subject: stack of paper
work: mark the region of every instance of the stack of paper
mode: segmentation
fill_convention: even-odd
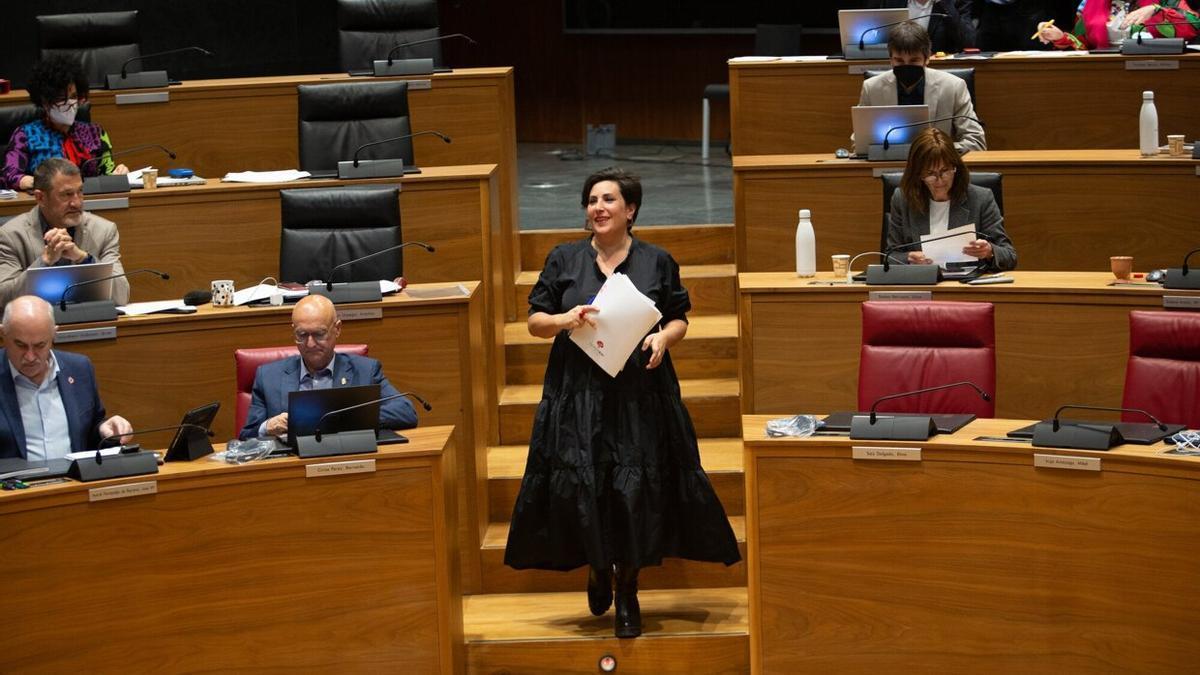
[[[181,300],[169,300],[132,303],[118,308],[125,316],[138,316],[156,313],[167,313],[180,314],[193,313],[197,311],[195,307],[187,305]]]
[[[976,239],[974,223],[950,229],[940,234],[921,235],[922,252],[936,264],[944,268],[950,263],[973,262],[978,259],[963,253],[962,249]],[[947,238],[936,241],[925,241],[929,238],[947,236]]]
[[[310,172],[294,170],[261,171],[230,172],[225,175],[221,180],[225,182],[254,183],[266,183],[289,182],[311,177]]]
[[[592,303],[599,311],[590,315],[596,322],[596,328],[586,324],[572,331],[570,338],[610,376],[616,377],[648,331],[661,319],[662,315],[651,300],[639,291],[625,274],[614,273],[608,279],[597,294]]]

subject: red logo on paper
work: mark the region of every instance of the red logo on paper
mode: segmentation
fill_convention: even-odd
[[[604,345],[603,341],[597,339],[596,344],[598,348],[603,349]]]

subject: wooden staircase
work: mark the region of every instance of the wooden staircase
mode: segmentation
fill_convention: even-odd
[[[645,629],[642,639],[617,641],[612,635],[612,612],[595,618],[586,609],[586,568],[565,573],[510,569],[502,564],[509,523],[524,468],[534,413],[538,404],[551,341],[529,336],[523,318],[528,294],[548,253],[555,245],[583,237],[581,230],[530,231],[521,234],[521,259],[527,269],[519,274],[515,292],[521,320],[504,325],[505,373],[498,404],[498,443],[487,450],[486,510],[488,517],[479,553],[482,593],[463,599],[468,669],[473,672],[597,672],[597,659],[607,653],[618,657],[620,672],[736,672],[748,670],[748,636],[745,561],[729,567],[671,559],[661,567],[645,569],[639,579]],[[688,336],[671,351],[684,399],[698,433],[703,464],[725,508],[745,558],[744,494],[737,350],[736,279],[733,232],[731,225],[639,227],[636,235],[673,253],[692,301]]]

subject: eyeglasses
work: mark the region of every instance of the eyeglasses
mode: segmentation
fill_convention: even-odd
[[[954,166],[940,171],[933,171],[926,173],[922,176],[922,180],[928,183],[942,181],[951,178],[955,175],[957,170]]]
[[[325,330],[310,332],[296,330],[293,334],[294,340],[296,344],[301,345],[307,344],[310,338],[317,343],[324,343],[330,336],[330,330]]]
[[[61,112],[67,112],[78,107],[81,101],[79,98],[65,98],[50,103],[50,107]]]

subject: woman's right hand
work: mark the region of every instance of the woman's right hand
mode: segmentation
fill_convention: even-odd
[[[566,312],[556,315],[555,319],[558,326],[559,330],[573,330],[586,324],[595,327],[597,322],[589,315],[600,312],[597,307],[590,305],[579,305]]]
[[[910,251],[907,255],[908,262],[911,264],[932,264],[933,260],[929,258],[921,251]]]
[[[32,190],[34,183],[34,177],[31,175],[25,175],[20,178],[18,188],[22,191],[27,191]]]
[[[1042,44],[1049,44],[1057,42],[1064,37],[1064,32],[1056,26],[1045,24],[1038,30],[1038,38]]]

